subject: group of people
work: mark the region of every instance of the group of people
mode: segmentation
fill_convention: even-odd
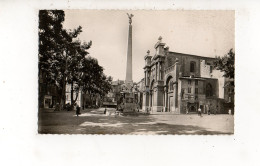
[[[212,113],[214,113],[214,115],[216,115],[218,111],[218,107],[217,105],[215,109],[210,108],[212,109],[209,108],[204,111],[208,110],[206,111],[208,112],[203,112],[206,113],[209,115]],[[202,110],[200,106],[197,111],[198,115],[198,116],[202,116]],[[189,108],[187,106],[186,110],[186,114],[190,113],[189,112]]]
[[[202,112],[200,106],[198,109],[198,116],[202,116]],[[216,115],[218,110],[218,106],[217,105],[215,110],[214,108],[214,115]],[[211,110],[209,109],[208,108],[207,114],[210,115],[211,114]]]
[[[114,111],[109,111],[108,112],[107,107],[106,108],[105,106],[104,113],[106,116],[115,115],[113,116],[121,115],[122,112],[118,109],[117,109]]]

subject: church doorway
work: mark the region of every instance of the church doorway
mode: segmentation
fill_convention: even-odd
[[[170,112],[174,111],[172,110],[174,105],[174,100],[173,96],[169,96],[169,112]]]
[[[196,112],[196,110],[195,106],[191,106],[190,108],[190,112]]]
[[[165,111],[166,112],[173,112],[175,108],[174,109],[175,104],[174,95],[174,81],[172,76],[168,76],[166,80],[165,90],[164,94],[165,92],[164,96],[165,94],[165,104],[164,104],[166,108]]]
[[[188,102],[187,104],[187,108],[189,113],[197,113],[197,111],[199,106],[198,102]]]
[[[191,113],[196,113],[197,112],[198,104],[199,103],[188,103],[188,112]]]

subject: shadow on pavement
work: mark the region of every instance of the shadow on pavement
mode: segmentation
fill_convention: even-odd
[[[141,115],[139,116],[108,116],[104,115],[103,110],[90,110],[82,111],[81,116],[77,117],[74,112],[70,112],[64,113],[65,112],[49,113],[45,112],[39,113],[38,126],[38,132],[41,134],[187,134],[194,135],[196,134],[201,135],[206,134],[210,135],[215,134],[234,134],[217,131],[210,131],[209,129],[197,126],[191,125],[186,125],[170,124],[156,121],[156,119],[152,116]]]

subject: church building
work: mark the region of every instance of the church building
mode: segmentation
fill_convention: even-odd
[[[164,113],[167,114],[182,114],[196,112],[200,106],[203,113],[207,113],[209,110],[212,112],[222,113],[224,100],[224,89],[225,79],[223,76],[224,73],[218,70],[214,70],[213,65],[215,58],[187,54],[174,52],[169,51],[169,47],[165,47],[165,43],[162,43],[162,37],[160,37],[154,47],[156,51],[155,55],[151,56],[149,50],[144,58],[145,62],[144,73],[144,81],[142,102],[142,110],[146,112],[148,111],[152,114]]]

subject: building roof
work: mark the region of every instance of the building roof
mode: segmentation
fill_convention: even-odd
[[[112,81],[112,85],[120,85],[124,83],[124,81],[122,80],[115,80],[117,81]]]
[[[216,58],[211,57],[201,56],[189,54],[176,52],[169,51],[169,53],[175,54],[179,54],[187,56],[190,56],[202,58],[210,59],[214,60]]]
[[[212,79],[213,80],[217,80],[217,78],[213,78],[201,77],[188,77],[182,76],[184,77],[179,77],[179,79],[186,79],[199,80],[207,80]]]

